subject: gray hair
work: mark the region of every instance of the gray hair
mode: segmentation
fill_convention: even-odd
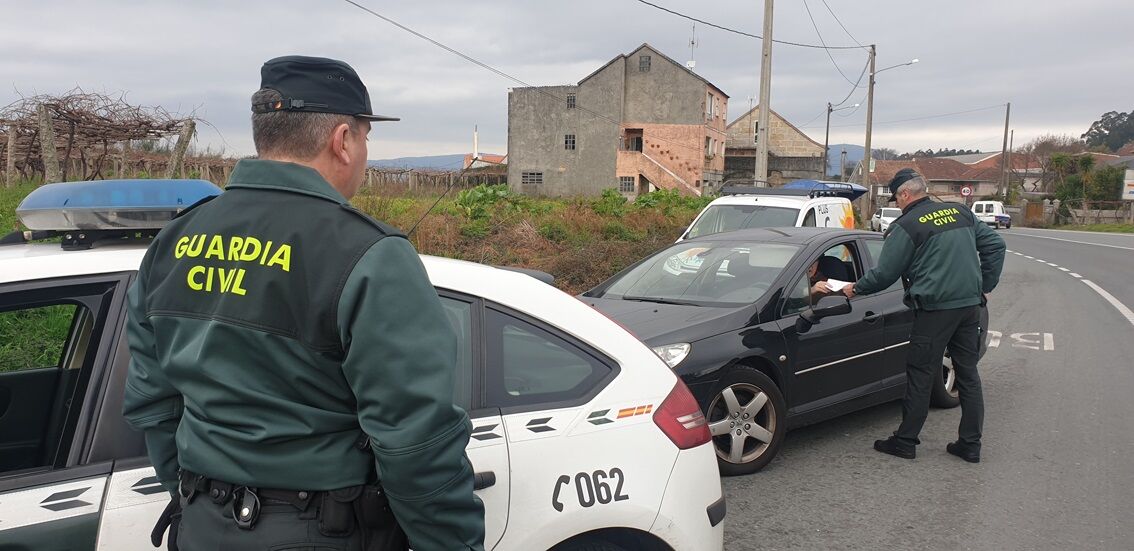
[[[905,191],[914,196],[925,195],[928,191],[928,186],[926,180],[921,176],[916,176],[901,184],[897,191],[900,192]]]
[[[264,113],[252,113],[252,136],[258,156],[262,158],[284,158],[305,161],[313,159],[327,144],[334,129],[342,124],[349,124],[351,131],[358,131],[358,122],[353,116],[330,113],[315,113],[284,110]],[[275,102],[284,99],[278,91],[271,89],[261,89],[254,93],[251,100],[253,105]]]

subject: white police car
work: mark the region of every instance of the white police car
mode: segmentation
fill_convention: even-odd
[[[454,396],[474,420],[468,454],[476,471],[477,492],[486,506],[487,549],[718,550],[723,546],[724,501],[708,429],[693,396],[660,358],[625,330],[581,302],[525,274],[461,261],[422,257],[460,339],[459,380]],[[206,182],[149,180],[59,184],[38,189],[17,209],[25,225],[38,231],[7,236],[7,242],[52,236],[55,227],[62,243],[0,245],[0,492],[0,549],[150,549],[149,531],[168,500],[145,456],[142,435],[129,429],[119,413],[129,356],[124,331],[124,298],[148,242],[137,238],[203,194],[218,192]]]

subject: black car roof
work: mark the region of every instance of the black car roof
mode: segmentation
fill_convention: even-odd
[[[708,235],[695,238],[688,241],[744,241],[767,242],[799,244],[807,244],[817,240],[837,235],[844,235],[849,237],[870,236],[875,236],[879,234],[860,230],[851,230],[840,228],[790,227],[780,228],[760,228],[744,229]]]

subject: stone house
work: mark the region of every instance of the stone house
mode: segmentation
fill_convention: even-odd
[[[513,88],[508,95],[508,178],[511,189],[527,194],[551,196],[597,195],[608,189],[616,189],[629,197],[659,189],[672,189],[688,195],[700,195],[703,189],[718,186],[724,174],[727,106],[728,96],[709,81],[645,43],[627,55],[622,53],[575,85]]]
[[[824,180],[823,145],[813,140],[773,110],[770,114],[768,174],[769,185],[773,187],[798,179]],[[753,179],[757,149],[757,136],[760,107],[757,106],[728,125],[725,155],[725,179]]]

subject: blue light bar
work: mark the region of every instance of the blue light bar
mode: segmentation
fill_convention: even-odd
[[[142,179],[53,183],[41,186],[28,195],[16,209],[17,217],[29,230],[124,230],[161,228],[180,211],[206,197],[219,195],[223,190],[206,180]]]

